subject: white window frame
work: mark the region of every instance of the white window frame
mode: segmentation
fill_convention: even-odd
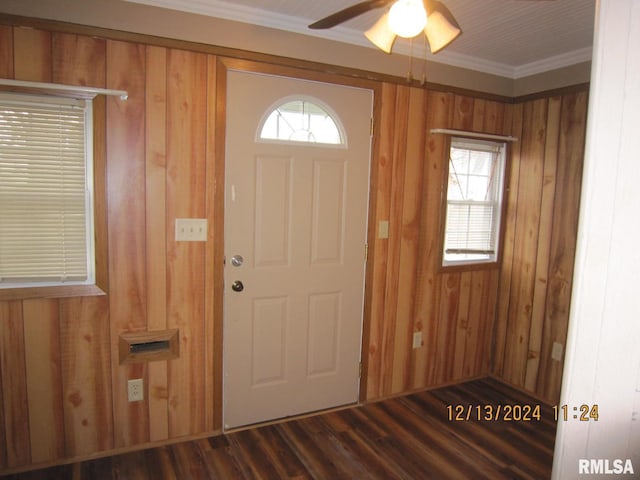
[[[7,289],[18,289],[36,287],[59,287],[96,285],[96,273],[94,211],[94,186],[93,147],[93,106],[92,99],[83,98],[79,99],[55,95],[44,95],[22,94],[0,92],[0,99],[4,104],[15,103],[18,108],[23,108],[27,104],[54,105],[62,105],[66,108],[81,108],[84,113],[84,209],[84,246],[86,261],[86,275],[81,278],[66,278],[62,270],[58,278],[44,277],[42,273],[38,275],[30,275],[26,274],[22,277],[17,276],[4,279],[0,277],[0,291]]]
[[[490,265],[497,263],[500,258],[501,227],[504,205],[504,198],[508,148],[507,142],[500,140],[492,140],[459,136],[449,136],[448,155],[443,198],[443,206],[444,217],[442,222],[441,243],[441,267]],[[490,168],[490,179],[486,197],[482,200],[466,199],[462,200],[451,198],[449,188],[452,176],[457,174],[452,166],[452,149],[464,149],[472,151],[494,152],[493,163]],[[490,207],[492,211],[488,227],[489,234],[483,247],[470,246],[468,239],[465,245],[452,245],[448,237],[451,213],[450,206],[469,206],[469,213],[473,207]],[[470,220],[467,224],[467,231],[471,230],[469,226]]]
[[[317,98],[311,96],[297,95],[292,95],[280,99],[272,104],[266,111],[260,121],[256,133],[256,142],[285,144],[296,145],[304,144],[308,146],[317,146],[325,148],[338,148],[343,149],[347,148],[347,140],[346,131],[338,115],[326,104]],[[327,117],[331,119],[337,130],[339,137],[339,142],[324,142],[310,139],[304,140],[297,138],[275,138],[263,136],[264,129],[266,124],[275,113],[287,104],[301,102],[309,104],[323,111]],[[293,132],[295,133],[306,131],[312,135],[313,131],[305,129],[299,129]]]

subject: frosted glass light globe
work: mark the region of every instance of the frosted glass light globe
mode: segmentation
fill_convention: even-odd
[[[391,6],[389,13],[389,27],[399,36],[405,38],[410,38],[416,36],[425,28],[427,21],[427,17],[422,0],[399,0]]]

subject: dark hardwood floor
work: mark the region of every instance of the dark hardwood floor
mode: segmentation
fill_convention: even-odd
[[[363,406],[210,438],[69,465],[14,475],[6,478],[18,480],[55,479],[178,479],[328,479],[546,479],[550,477],[555,435],[555,423],[551,407],[542,404],[540,411],[531,410],[530,421],[525,421],[526,405],[535,406],[539,402],[493,379],[484,379]],[[498,405],[516,405],[497,413]],[[504,415],[510,411],[514,420],[505,422]],[[451,420],[457,413],[459,420]]]

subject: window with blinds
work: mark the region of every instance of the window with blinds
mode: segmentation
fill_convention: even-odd
[[[92,174],[92,101],[47,96],[0,93],[0,288],[94,284],[95,280],[94,265]]]
[[[452,265],[493,262],[497,260],[505,167],[506,143],[457,137],[451,137],[446,204],[446,221],[444,231],[443,266]]]

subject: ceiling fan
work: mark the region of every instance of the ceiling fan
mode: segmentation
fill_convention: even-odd
[[[389,54],[397,37],[412,38],[424,31],[432,53],[436,53],[444,48],[463,32],[451,12],[440,1],[434,0],[367,0],[346,8],[307,26],[312,29],[325,29],[333,27],[374,9],[391,6],[371,28],[365,32],[365,35],[374,45]]]

